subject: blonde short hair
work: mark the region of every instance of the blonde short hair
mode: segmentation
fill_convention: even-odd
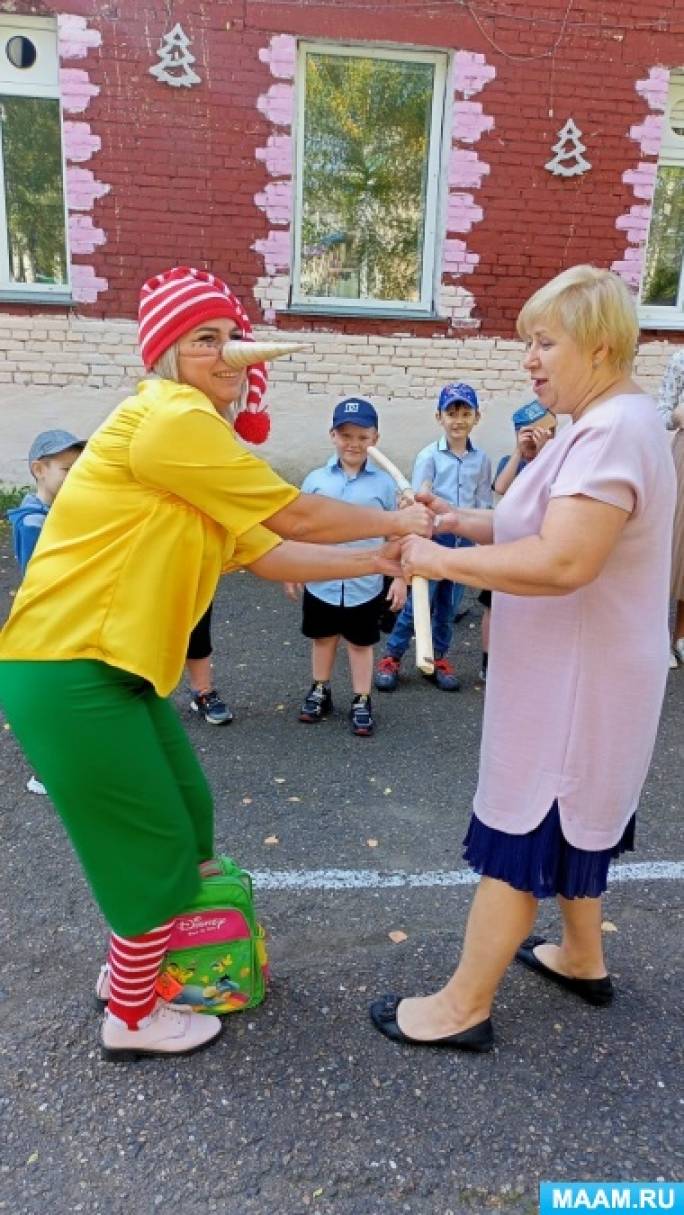
[[[177,351],[177,342],[164,351],[153,365],[152,370],[158,377],[180,383]]]
[[[517,331],[521,338],[527,338],[538,325],[545,321],[558,324],[585,351],[604,345],[608,348],[608,361],[618,371],[630,370],[634,360],[639,330],[635,301],[623,280],[614,272],[589,265],[578,265],[565,270],[533,294],[520,311],[517,321]]]

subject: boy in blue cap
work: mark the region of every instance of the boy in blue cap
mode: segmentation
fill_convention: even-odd
[[[430,483],[434,494],[461,508],[489,508],[492,504],[490,461],[484,452],[473,445],[469,436],[480,419],[478,398],[474,389],[465,383],[450,383],[443,387],[438,397],[436,418],[444,432],[441,438],[421,450],[415,460],[412,477],[413,490],[418,491],[426,480]],[[428,677],[442,691],[459,691],[460,683],[446,655],[452,639],[456,597],[461,598],[463,587],[444,581],[430,583],[432,634],[435,657],[434,674]],[[412,601],[410,594],[387,641],[386,653],[379,661],[375,675],[375,685],[378,690],[390,692],[397,688],[401,658],[408,648],[414,629]],[[452,534],[434,536],[435,542],[451,548],[464,543]]]
[[[303,592],[302,633],[312,640],[312,685],[300,708],[299,721],[310,724],[320,722],[333,708],[330,683],[340,637],[347,642],[353,692],[350,716],[352,732],[359,737],[370,736],[374,730],[370,692],[373,672],[373,648],[380,636],[379,619],[387,603],[397,612],[406,600],[406,583],[399,577],[392,581],[385,597],[383,575],[371,575],[352,579],[307,583]],[[302,492],[390,510],[396,509],[396,486],[390,476],[367,460],[367,449],[378,440],[378,416],[371,403],[360,397],[349,397],[339,402],[334,409],[330,434],[335,451],[326,464],[308,474],[302,485]],[[373,547],[378,541],[371,539],[352,542],[352,547]],[[290,598],[296,598],[299,587],[287,582],[285,589]]]
[[[549,439],[555,434],[557,422],[555,415],[543,406],[536,399],[514,411],[512,419],[516,435],[516,447],[512,455],[502,457],[497,467],[493,488],[497,494],[502,495],[506,492],[515,478],[536,456]]]

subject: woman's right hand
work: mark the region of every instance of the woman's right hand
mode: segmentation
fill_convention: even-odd
[[[283,585],[284,592],[287,598],[294,602],[298,602],[299,599],[303,592],[303,584],[298,582],[284,582]]]
[[[434,518],[432,510],[423,503],[416,502],[392,513],[393,517],[391,529],[391,534],[401,536],[413,534],[428,537],[432,534]]]

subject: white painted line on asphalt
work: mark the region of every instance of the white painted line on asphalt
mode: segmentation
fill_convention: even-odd
[[[480,876],[468,869],[414,873],[399,871],[337,869],[264,871],[252,871],[255,887],[265,890],[334,890],[465,886],[476,885]],[[609,870],[609,883],[640,882],[659,880],[679,880],[684,878],[684,861],[659,861],[651,862],[617,864]]]

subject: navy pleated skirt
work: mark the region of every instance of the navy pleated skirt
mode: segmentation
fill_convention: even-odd
[[[635,814],[629,821],[619,842],[611,848],[597,851],[582,850],[569,844],[563,835],[557,800],[538,826],[529,832],[517,835],[488,827],[473,814],[464,841],[464,858],[477,873],[503,881],[516,889],[533,894],[540,899],[560,895],[566,898],[598,897],[606,891],[609,862],[623,852],[634,850]]]

